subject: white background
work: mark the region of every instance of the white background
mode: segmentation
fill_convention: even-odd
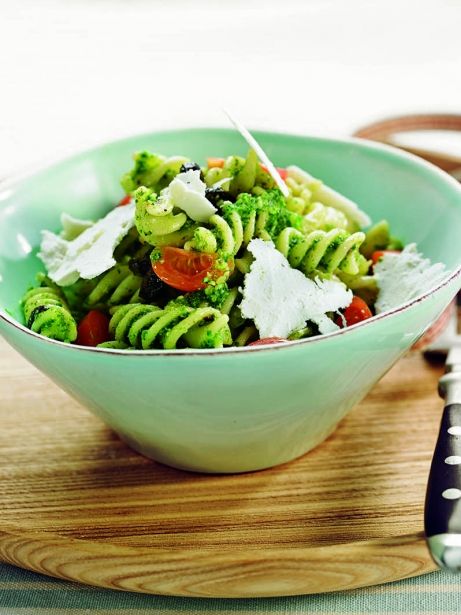
[[[248,126],[315,134],[344,135],[368,121],[390,115],[419,111],[461,111],[461,0],[214,0],[0,0],[0,177],[43,161],[114,137],[176,125],[228,125],[219,108],[225,103]]]

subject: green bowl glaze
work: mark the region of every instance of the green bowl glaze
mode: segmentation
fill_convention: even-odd
[[[259,132],[254,133],[276,165],[297,164],[357,202],[375,221],[388,218],[393,232],[407,242],[415,241],[426,256],[445,263],[451,272],[442,284],[429,293],[389,313],[333,334],[286,344],[245,349],[157,351],[113,351],[72,346],[42,338],[22,326],[19,300],[42,266],[35,256],[42,229],[58,229],[61,211],[83,218],[102,216],[122,195],[118,179],[131,164],[131,152],[146,148],[166,154],[185,154],[202,163],[207,156],[225,156],[232,153],[245,154],[247,147],[238,132],[220,129],[193,129],[148,134],[113,142],[83,153],[0,188],[0,332],[10,344],[50,378],[110,426],[137,451],[169,465],[187,470],[227,473],[261,469],[289,461],[312,449],[334,430],[335,426],[443,311],[460,287],[461,188],[454,180],[431,165],[392,148],[359,140],[335,140]]]

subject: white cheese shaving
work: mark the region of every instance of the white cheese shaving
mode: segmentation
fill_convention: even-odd
[[[66,213],[61,213],[61,220],[62,230],[60,234],[60,237],[68,241],[72,240],[79,236],[82,232],[94,225],[94,221],[85,220],[76,218]]]
[[[113,256],[114,249],[133,226],[135,206],[131,204],[121,207],[117,207],[103,218],[85,230],[74,239],[69,241],[49,231],[42,231],[42,238],[41,249],[38,255],[47,269],[49,277],[57,284],[61,286],[66,286],[76,282],[78,278],[91,279],[110,269],[115,263]]]
[[[277,186],[286,198],[289,196],[289,190],[273,163],[253,136],[243,125],[243,124],[230,114],[228,110],[223,109],[225,113],[233,124],[250,146],[256,153],[260,161],[266,166],[267,170],[274,180]]]
[[[245,276],[242,301],[240,307],[243,316],[254,320],[261,337],[286,337],[294,331],[303,327],[308,319],[317,324],[321,333],[329,333],[339,328],[326,314],[346,307],[352,302],[352,293],[342,282],[330,280],[311,280],[301,272],[292,268],[285,257],[277,250],[272,242],[267,242],[260,239],[252,239],[247,248],[255,258],[249,273]]]
[[[306,183],[313,193],[314,199],[325,205],[332,207],[344,213],[348,218],[354,222],[361,228],[371,225],[371,221],[368,215],[360,209],[356,203],[321,182],[302,169],[294,165],[287,166],[288,176],[299,182]]]
[[[196,170],[191,170],[178,174],[171,182],[166,190],[167,195],[171,200],[175,206],[183,210],[192,219],[198,222],[207,222],[211,215],[217,211],[210,201],[205,197],[206,185],[200,178],[200,171]]]
[[[381,259],[374,265],[374,273],[379,289],[378,297],[375,306],[377,313],[382,313],[403,304],[429,290],[436,285],[446,276],[448,272],[442,263],[431,264],[431,261],[418,252],[416,244],[412,243],[406,246],[403,251],[399,253],[385,252]]]

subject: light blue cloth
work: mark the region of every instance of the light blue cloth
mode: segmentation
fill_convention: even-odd
[[[237,613],[243,615],[252,613],[289,615],[294,614],[351,614],[370,615],[404,613],[408,615],[445,615],[461,613],[461,577],[441,571],[411,579],[389,584],[346,592],[306,596],[262,599],[195,599],[146,595],[99,589],[50,578],[4,564],[0,564],[0,615],[69,615],[86,613],[95,615],[162,614],[180,613],[185,614]]]

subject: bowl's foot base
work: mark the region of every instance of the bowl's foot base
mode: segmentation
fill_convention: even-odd
[[[182,459],[162,452],[150,445],[119,432],[117,434],[128,446],[145,457],[162,464],[178,470],[197,473],[214,474],[235,474],[266,470],[290,462],[306,454],[324,442],[336,429],[339,424],[335,424],[313,441],[296,449],[291,448],[285,452],[281,452],[275,460],[272,452],[259,455],[257,459],[254,454],[252,460],[244,460],[244,455],[237,452],[226,459],[224,451],[218,451],[210,454],[206,462],[196,461],[192,459],[194,451],[189,459],[185,459],[184,451]]]

